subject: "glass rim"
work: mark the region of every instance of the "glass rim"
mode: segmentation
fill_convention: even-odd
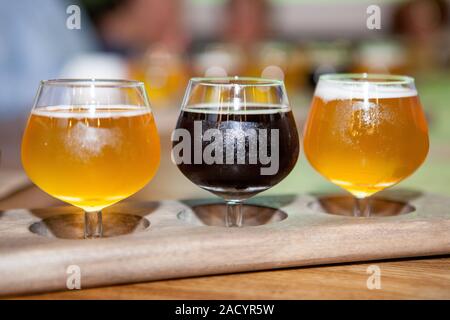
[[[328,74],[324,74],[319,77],[319,81],[325,81],[337,83],[350,84],[356,84],[369,83],[375,85],[409,85],[414,83],[414,78],[409,76],[403,75],[382,74],[362,73],[330,73]]]
[[[123,88],[143,87],[144,83],[141,81],[125,79],[113,79],[91,78],[63,78],[59,79],[49,79],[40,81],[41,86],[61,86],[84,87],[88,87],[92,86],[97,87]]]
[[[226,76],[228,77],[195,77],[191,78],[189,82],[192,84],[193,83],[200,85],[211,86],[221,86],[230,87],[238,85],[244,87],[254,86],[261,87],[280,86],[284,86],[284,82],[282,80],[254,77]],[[232,81],[241,81],[244,83],[232,83]]]

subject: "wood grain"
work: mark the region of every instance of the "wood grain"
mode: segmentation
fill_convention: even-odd
[[[379,261],[368,263],[362,263],[300,268],[193,278],[150,282],[145,283],[89,289],[76,290],[21,297],[15,299],[450,299],[450,256],[443,257],[409,260]],[[374,264],[379,265],[381,272],[381,289],[369,290],[366,285],[368,276],[367,267]]]
[[[149,229],[123,236],[91,241],[62,239],[40,236],[30,232],[29,227],[34,223],[41,223],[42,219],[67,214],[76,214],[76,208],[60,208],[40,210],[13,210],[4,212],[0,219],[0,288],[1,294],[16,294],[60,290],[65,288],[67,276],[66,272],[67,266],[77,264],[82,270],[82,283],[85,288],[115,284],[184,277],[322,264],[442,254],[450,254],[450,199],[441,196],[416,194],[409,202],[417,210],[407,214],[368,218],[357,218],[327,214],[319,211],[310,203],[317,203],[317,197],[312,195],[256,198],[253,202],[262,205],[271,205],[287,213],[288,217],[281,221],[254,227],[228,229],[216,226],[205,226],[192,209],[203,202],[189,202],[168,201],[144,203],[124,203],[107,209],[111,215],[124,212],[139,215],[149,220],[151,225]],[[191,219],[179,219],[179,212],[189,212]],[[391,197],[410,197],[410,194],[396,194]],[[334,206],[341,207],[346,201],[337,201]]]
[[[0,199],[4,198],[30,185],[31,183],[23,171],[16,169],[2,169],[0,172]]]

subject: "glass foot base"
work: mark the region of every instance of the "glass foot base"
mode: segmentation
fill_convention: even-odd
[[[312,209],[316,211],[331,214],[345,216],[354,216],[353,211],[355,203],[355,199],[353,197],[344,195],[331,195],[329,196],[319,196],[316,201],[311,202],[308,206]],[[370,199],[370,217],[375,217],[392,216],[406,214],[415,211],[415,208],[411,205],[405,202],[375,197]]]
[[[225,204],[219,203],[221,204],[206,204],[191,207],[178,213],[178,219],[179,219],[187,223],[199,225],[214,226],[226,227],[226,220],[227,208]],[[249,205],[243,204],[242,209],[242,214],[243,218],[242,223],[242,227],[263,225],[283,220],[287,218],[287,214],[281,210],[268,207],[253,205]]]
[[[81,214],[64,214],[51,216],[33,224],[30,227],[30,231],[39,235],[53,238],[72,239],[84,239],[84,214],[80,213]],[[103,213],[103,238],[124,235],[142,231],[146,229],[150,226],[149,220],[137,215],[117,213]]]

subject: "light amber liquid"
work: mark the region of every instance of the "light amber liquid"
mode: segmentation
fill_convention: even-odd
[[[57,198],[88,211],[99,210],[132,195],[147,184],[155,174],[159,165],[160,157],[159,139],[152,114],[148,110],[129,107],[124,107],[109,109],[96,109],[91,115],[86,108],[77,109],[53,108],[37,109],[32,113],[23,137],[22,150],[22,163],[30,179],[44,191]]]
[[[313,100],[309,116],[304,133],[304,149],[307,157],[312,166],[326,178],[360,198],[368,196],[393,185],[410,175],[422,164],[426,157],[429,146],[426,120],[417,96],[411,96],[407,97],[363,100],[335,100],[325,101],[321,98],[316,96]]]

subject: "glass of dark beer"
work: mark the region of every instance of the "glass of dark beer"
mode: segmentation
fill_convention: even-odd
[[[172,135],[172,159],[187,178],[200,187],[223,198],[227,202],[226,227],[239,227],[243,225],[242,202],[251,197],[274,186],[286,177],[294,167],[299,153],[299,139],[293,115],[288,100],[283,81],[257,78],[225,77],[223,78],[194,78],[190,80],[185,94],[176,128]]]

